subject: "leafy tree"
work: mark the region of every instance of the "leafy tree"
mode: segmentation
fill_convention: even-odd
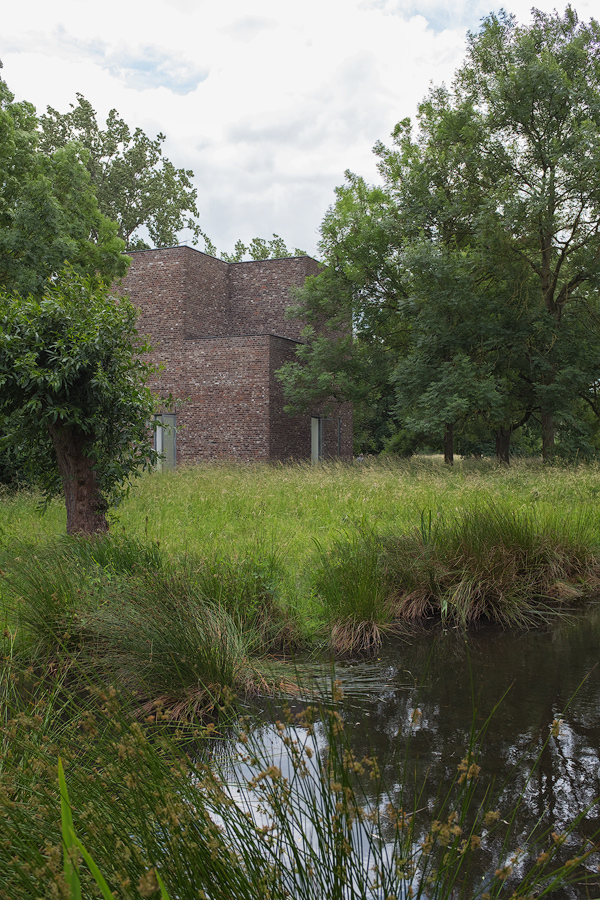
[[[113,297],[108,286],[68,269],[48,285],[40,298],[2,292],[0,298],[0,444],[16,448],[20,459],[27,462],[27,470],[50,498],[62,487],[67,511],[67,533],[95,534],[107,530],[106,510],[123,496],[131,477],[156,462],[157,455],[149,446],[148,424],[155,407],[155,400],[146,384],[151,369],[139,356],[149,348],[139,340],[135,327],[137,311],[128,300]]]
[[[288,258],[294,256],[307,256],[306,252],[296,248],[292,251],[288,249],[283,239],[274,233],[272,239],[253,238],[247,246],[240,239],[236,242],[233,253],[229,254],[225,252],[221,253],[221,258],[228,262],[241,262],[247,254],[253,260]],[[217,251],[212,242],[205,240],[207,251],[213,255],[217,256]]]
[[[580,22],[570,5],[562,16],[533,11],[533,24],[529,28],[518,26],[512,16],[489,16],[478,35],[469,37],[469,55],[456,81],[456,107],[472,106],[477,127],[473,144],[482,157],[478,177],[493,183],[495,234],[504,254],[522,259],[531,272],[531,297],[538,302],[547,338],[541,343],[536,388],[546,454],[552,451],[556,415],[563,415],[574,395],[589,387],[598,330],[596,292],[600,283],[600,27],[594,19],[587,25]],[[583,342],[588,354],[573,353],[574,341],[585,336],[580,325],[583,316],[592,327],[594,341]],[[465,172],[466,184],[473,185],[474,177]]]
[[[393,147],[376,146],[383,183],[379,194],[352,175],[324,222],[322,248],[335,278],[348,287],[358,352],[362,353],[371,339],[373,370],[387,354],[396,360],[384,369],[395,399],[390,406],[397,422],[415,431],[446,433],[448,458],[453,428],[484,421],[495,434],[499,455],[507,461],[511,433],[536,416],[542,425],[544,457],[552,452],[556,423],[569,427],[582,399],[593,410],[591,386],[595,384],[600,341],[597,293],[600,282],[600,26],[593,20],[585,26],[569,6],[563,16],[534,11],[531,27],[518,26],[509,15],[488,16],[477,34],[469,34],[467,57],[451,89],[434,88],[420,106],[416,133],[408,119],[396,126]],[[289,396],[302,377],[299,369],[284,372]],[[310,287],[299,303],[309,306],[319,293]],[[319,368],[310,348],[300,351]]]
[[[22,293],[40,295],[46,281],[62,268],[66,259],[78,271],[110,279],[122,276],[127,271],[128,259],[123,256],[124,244],[118,237],[116,226],[100,213],[89,176],[72,146],[66,146],[50,154],[40,153],[38,123],[33,106],[25,102],[16,103],[5,82],[0,80],[0,287]]]
[[[77,146],[80,158],[87,168],[102,213],[118,224],[118,232],[129,251],[149,248],[139,232],[145,227],[155,246],[166,247],[177,243],[177,235],[183,228],[191,231],[194,243],[204,236],[197,222],[197,190],[192,185],[193,172],[173,165],[161,152],[166,135],[159,133],[153,140],[140,128],[131,129],[113,108],[108,115],[105,129],[100,128],[92,104],[78,93],[76,102],[68,113],[61,113],[51,107],[40,117],[41,133],[40,146],[47,154],[71,145]]]

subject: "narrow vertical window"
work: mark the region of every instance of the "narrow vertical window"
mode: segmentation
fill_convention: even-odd
[[[163,414],[155,417],[154,424],[154,449],[163,456],[157,463],[156,470],[161,470],[164,468],[175,468],[176,464],[176,414]]]
[[[312,462],[317,462],[323,458],[323,420],[319,417],[312,416],[311,419],[311,458]]]

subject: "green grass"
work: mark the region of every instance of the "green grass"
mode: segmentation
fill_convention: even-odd
[[[283,690],[296,675],[272,658],[292,655],[300,648],[333,648],[336,653],[373,652],[382,638],[427,615],[466,627],[482,616],[503,626],[545,625],[598,587],[600,469],[594,466],[551,468],[524,462],[507,470],[488,463],[464,463],[449,471],[434,460],[315,466],[208,465],[145,477],[132,490],[107,538],[91,541],[63,537],[64,515],[58,502],[40,519],[32,493],[0,497],[0,594],[5,622],[0,680],[2,724],[0,768],[0,899],[68,897],[68,881],[86,897],[106,896],[99,873],[115,898],[160,897],[162,878],[168,897],[252,898],[373,897],[374,865],[385,895],[440,898],[522,896],[549,896],[571,881],[583,885],[592,845],[577,847],[577,815],[564,847],[539,826],[519,851],[511,832],[519,797],[503,808],[477,767],[479,742],[475,734],[449,789],[423,811],[412,773],[405,770],[400,797],[388,798],[378,780],[376,760],[355,760],[346,744],[336,698],[299,723],[290,718],[280,726],[282,745],[291,756],[288,773],[266,755],[257,731],[247,730],[245,762],[253,803],[241,806],[226,760],[224,736],[214,741],[215,728],[231,728],[239,705],[255,695]],[[267,821],[247,815],[259,804]],[[64,763],[64,784],[59,786],[58,757]],[[485,859],[486,881],[476,877]]]
[[[224,548],[242,551],[255,544],[257,534],[284,555],[291,571],[298,572],[313,552],[315,537],[324,547],[350,528],[366,524],[380,533],[402,533],[419,523],[422,510],[446,514],[471,503],[504,500],[516,510],[536,508],[542,512],[560,510],[571,512],[597,505],[600,494],[600,470],[597,465],[546,468],[534,461],[516,462],[511,468],[499,467],[492,462],[458,461],[453,469],[444,467],[437,459],[417,458],[406,461],[367,461],[361,464],[283,465],[207,464],[144,476],[133,484],[129,498],[118,508],[112,530],[146,542],[158,543],[163,550],[179,555],[205,555],[212,549],[221,554]],[[60,501],[53,502],[45,516],[38,516],[34,494],[0,495],[0,560],[17,538],[37,545],[65,531],[64,508]]]
[[[483,619],[505,626],[525,627],[549,622],[583,595],[597,591],[600,583],[600,556],[597,540],[597,516],[589,512],[560,514],[555,510],[515,509],[503,501],[492,503],[482,504],[476,502],[435,522],[431,518],[407,534],[384,541],[385,576],[394,613],[400,618],[418,620],[426,615],[439,614],[443,621],[464,626]]]
[[[110,537],[91,542],[63,537],[60,506],[54,503],[44,519],[38,516],[32,494],[4,495],[0,503],[0,589],[7,628],[15,637],[15,651],[35,664],[54,665],[53,659],[87,653],[102,675],[129,687],[145,706],[160,698],[185,717],[225,689],[241,694],[265,689],[274,678],[265,656],[290,656],[305,648],[331,648],[336,654],[375,653],[384,638],[430,616],[465,627],[484,619],[505,627],[547,625],[600,585],[600,470],[595,466],[552,468],[522,462],[507,470],[488,462],[466,462],[450,470],[431,458],[404,462],[376,461],[353,465],[206,465],[143,477],[120,509]]]

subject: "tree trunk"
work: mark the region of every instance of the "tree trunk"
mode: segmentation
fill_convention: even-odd
[[[453,424],[448,422],[445,426],[444,437],[444,462],[449,465],[453,465],[454,459],[454,443]]]
[[[510,442],[513,429],[511,426],[506,427],[500,426],[496,432],[496,456],[499,461],[507,465],[510,465]]]
[[[108,532],[108,523],[105,516],[106,504],[99,492],[92,461],[85,453],[87,441],[86,435],[77,427],[50,425],[49,430],[53,442],[64,491],[67,515],[67,534],[97,535]]]
[[[542,457],[544,461],[548,461],[551,457],[554,449],[555,435],[555,427],[552,413],[542,413],[541,417],[542,431]]]

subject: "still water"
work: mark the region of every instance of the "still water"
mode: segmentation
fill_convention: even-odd
[[[350,744],[358,757],[375,754],[380,762],[390,797],[407,799],[407,772],[418,804],[425,817],[432,813],[456,774],[473,734],[486,727],[482,741],[480,791],[491,790],[507,816],[519,798],[523,798],[513,822],[513,846],[517,846],[546,828],[562,834],[577,816],[586,810],[577,832],[583,840],[600,830],[600,810],[594,799],[600,797],[600,603],[593,603],[585,613],[557,623],[547,631],[511,632],[488,627],[467,633],[438,626],[384,647],[376,659],[337,663],[334,677],[341,683],[344,698],[340,706]],[[307,661],[299,665],[300,678],[324,696],[330,694],[332,676],[328,667]],[[265,750],[282,758],[272,724],[274,710],[264,711],[263,739]],[[571,889],[552,897],[600,897],[600,885],[590,893]],[[493,865],[493,852],[482,865]]]

